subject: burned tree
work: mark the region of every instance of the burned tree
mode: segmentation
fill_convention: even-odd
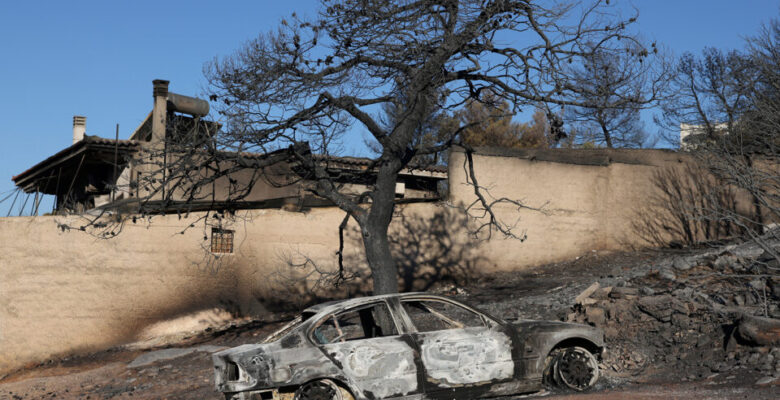
[[[463,125],[432,142],[418,139],[419,127],[435,110],[453,110],[470,99],[479,100],[488,90],[514,107],[542,103],[585,107],[568,65],[582,62],[594,52],[609,49],[620,51],[641,46],[627,30],[633,19],[622,21],[603,0],[583,6],[576,3],[545,5],[523,1],[497,0],[488,2],[471,0],[409,1],[324,0],[317,16],[310,20],[295,15],[282,22],[278,30],[257,37],[232,56],[214,61],[207,68],[212,100],[217,101],[227,124],[218,138],[220,146],[238,151],[266,151],[308,141],[312,153],[292,150],[294,161],[314,183],[308,190],[341,208],[359,225],[368,262],[373,277],[375,293],[397,292],[397,267],[389,248],[388,229],[393,213],[397,173],[415,159],[442,151],[456,141]],[[381,150],[368,169],[372,172],[369,190],[357,196],[343,193],[326,166],[312,154],[330,155],[342,134],[350,129],[366,130],[377,141]],[[378,118],[384,104],[392,104],[397,114],[391,126],[383,126]]]
[[[705,49],[700,59],[688,53],[678,61],[676,78],[672,81],[671,90],[677,94],[663,108],[662,122],[671,130],[681,133],[681,148],[691,151],[718,181],[720,186],[734,188],[750,206],[750,212],[739,212],[722,206],[710,210],[705,217],[711,220],[735,225],[749,238],[756,240],[774,258],[780,259],[777,250],[768,244],[768,239],[778,239],[780,231],[772,228],[780,219],[780,124],[778,118],[780,107],[780,24],[775,20],[764,27],[759,35],[748,40],[747,51],[733,51],[725,53],[716,49]]]
[[[580,98],[585,107],[570,107],[566,109],[566,120],[577,127],[578,137],[573,140],[580,144],[588,143],[609,148],[622,147],[642,147],[648,137],[639,113],[644,109],[654,105],[661,95],[669,76],[669,70],[665,57],[659,54],[655,43],[651,43],[651,52],[643,48],[628,48],[621,51],[610,51],[610,49],[597,49],[585,58],[583,64],[574,68],[575,83],[580,89]],[[636,61],[638,56],[647,58],[640,62]]]
[[[681,148],[694,148],[702,144],[714,144],[724,137],[723,133],[734,129],[737,122],[750,106],[750,98],[756,78],[750,57],[744,53],[736,51],[725,52],[714,48],[705,48],[700,58],[690,53],[684,54],[678,61],[668,89],[670,94],[666,101],[662,103],[662,115],[657,121],[675,134],[682,130],[689,134],[679,140]]]

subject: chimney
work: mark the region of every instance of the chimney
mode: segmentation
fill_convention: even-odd
[[[73,116],[73,145],[80,141],[84,139],[86,126],[86,116]]]
[[[152,119],[152,142],[163,143],[165,139],[167,112],[167,107],[168,89],[169,81],[157,79],[153,81],[153,91],[154,103]]]

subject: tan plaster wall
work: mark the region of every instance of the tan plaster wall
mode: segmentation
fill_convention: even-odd
[[[63,231],[57,226],[64,223],[77,228],[85,222],[75,217],[38,217],[0,218],[0,373],[55,356],[91,351],[138,340],[141,332],[150,325],[200,310],[222,307],[245,314],[262,315],[268,307],[302,298],[314,285],[314,276],[304,284],[284,287],[291,278],[299,278],[287,263],[301,263],[308,257],[324,270],[334,270],[338,245],[338,227],[344,214],[336,208],[316,208],[304,213],[275,210],[260,210],[239,213],[236,217],[223,220],[222,226],[235,231],[235,253],[216,258],[205,251],[214,219],[202,220],[203,212],[182,218],[172,215],[126,223],[120,235],[112,239],[99,239],[77,229]],[[345,251],[346,262],[355,270],[364,269],[359,237],[354,223],[349,226]],[[430,223],[417,221],[415,215],[436,215],[435,209],[445,209],[431,204],[413,204],[405,214],[420,227]],[[426,244],[428,254],[432,247]]]
[[[525,242],[503,238],[497,232],[485,245],[491,268],[498,270],[518,270],[541,264],[569,259],[594,250],[611,250],[622,249],[641,243],[632,231],[631,223],[635,218],[636,212],[653,193],[652,178],[658,168],[681,165],[683,157],[675,153],[653,150],[632,151],[618,150],[616,154],[632,163],[610,161],[603,165],[590,165],[538,160],[532,157],[493,156],[473,154],[474,166],[478,184],[487,189],[488,199],[506,198],[520,201],[525,205],[542,211],[521,209],[505,203],[495,208],[501,220],[514,225],[516,235],[526,234]],[[450,201],[461,206],[470,204],[476,199],[471,185],[466,184],[465,153],[453,151],[450,156]]]
[[[236,284],[236,272],[226,269],[214,275],[198,268],[195,247],[199,245],[196,232],[176,236],[174,228],[165,221],[148,230],[140,225],[127,226],[121,240],[100,240],[78,231],[64,232],[57,228],[57,217],[0,218],[0,345],[0,370],[63,353],[93,350],[133,340],[135,333],[149,323],[231,299],[228,289]]]

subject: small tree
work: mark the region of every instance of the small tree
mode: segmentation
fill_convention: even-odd
[[[580,144],[589,143],[598,146],[602,145],[609,148],[620,147],[642,147],[648,138],[640,114],[641,110],[654,104],[661,95],[669,77],[669,69],[664,58],[658,56],[658,50],[654,42],[651,47],[652,53],[642,48],[629,48],[622,52],[615,52],[608,49],[599,49],[592,52],[584,61],[583,65],[574,68],[575,83],[581,88],[581,100],[586,106],[566,108],[566,117],[569,122],[577,127],[578,136],[575,141]],[[647,58],[642,62],[635,61],[637,54]]]
[[[725,52],[714,48],[705,48],[700,59],[690,53],[683,54],[678,61],[668,90],[670,94],[666,101],[662,103],[662,114],[657,121],[676,136],[683,125],[689,125],[691,132],[686,140],[691,147],[706,143],[715,144],[726,132],[734,130],[736,122],[750,107],[750,97],[756,79],[750,58],[747,54],[736,51]],[[680,143],[681,147],[687,143]],[[668,138],[672,141],[677,138]]]
[[[561,138],[555,136],[547,112],[540,108],[537,108],[532,116],[531,122],[522,124],[522,134],[520,142],[520,147],[527,148],[543,148],[554,147]]]
[[[493,94],[488,92],[482,96],[480,100],[470,99],[461,110],[457,111],[455,116],[459,126],[469,126],[462,131],[460,141],[472,147],[486,146],[505,147],[519,147],[522,134],[522,125],[511,120],[514,114],[509,103]]]
[[[313,20],[296,17],[283,21],[278,30],[260,36],[229,57],[212,62],[207,69],[212,99],[223,103],[219,112],[226,118],[225,128],[217,139],[221,148],[243,151],[264,151],[307,141],[314,153],[333,154],[333,143],[355,124],[370,134],[380,150],[370,169],[370,190],[356,197],[343,193],[323,163],[316,162],[311,153],[294,151],[295,162],[306,171],[306,177],[316,183],[308,190],[333,202],[359,224],[376,294],[398,291],[398,269],[389,247],[388,228],[393,215],[395,185],[399,171],[413,161],[447,149],[470,125],[462,125],[430,140],[422,140],[420,128],[430,116],[442,111],[452,111],[472,100],[482,100],[487,92],[516,108],[539,103],[586,106],[569,65],[583,62],[596,50],[624,51],[640,45],[626,29],[634,19],[621,20],[604,1],[550,4],[508,0],[425,0],[421,1],[322,0],[322,8]],[[382,124],[383,106],[390,104],[395,115]],[[638,52],[637,60],[644,58],[644,52]],[[483,204],[490,214],[490,204]]]
[[[506,101],[489,92],[478,100],[470,99],[463,108],[455,113],[455,126],[465,126],[457,140],[466,146],[475,147],[483,146],[513,148],[536,147],[548,147],[548,135],[549,129],[545,113],[540,109],[536,110],[530,123],[520,123],[513,121],[514,113],[510,104]]]

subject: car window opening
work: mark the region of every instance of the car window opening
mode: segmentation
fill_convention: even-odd
[[[481,316],[469,310],[454,305],[449,303],[433,301],[404,301],[402,304],[413,324],[418,332],[428,332],[453,329],[462,329],[472,327],[486,327],[485,322]]]
[[[325,344],[397,335],[397,330],[385,303],[372,306],[328,316],[313,330],[312,337],[313,341],[320,344]]]
[[[304,312],[288,323],[281,328],[274,332],[265,339],[262,343],[268,343],[273,342],[280,339],[303,322],[309,319],[315,313],[308,312]]]

